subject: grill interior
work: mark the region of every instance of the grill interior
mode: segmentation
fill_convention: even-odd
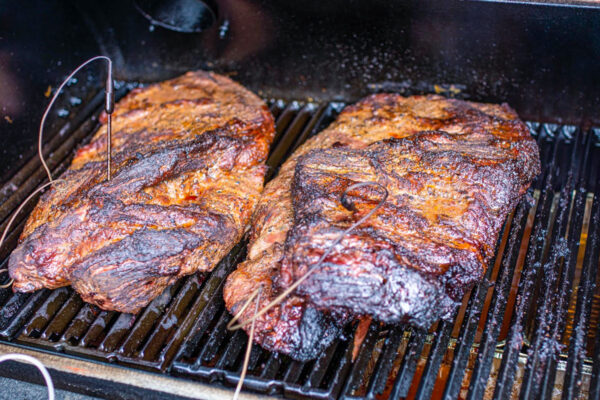
[[[543,172],[508,220],[483,283],[467,294],[453,321],[436,323],[427,333],[407,326],[387,326],[372,322],[353,361],[354,325],[317,360],[303,363],[253,347],[244,389],[292,398],[420,398],[505,398],[513,396],[551,398],[600,398],[600,336],[597,331],[600,314],[600,292],[597,285],[600,245],[600,199],[593,195],[600,190],[600,130],[571,126],[530,122],[529,126],[540,147]],[[82,301],[70,288],[40,291],[30,294],[13,294],[10,289],[0,290],[0,341],[182,377],[233,387],[238,382],[247,338],[243,331],[226,331],[230,316],[223,306],[222,289],[226,277],[245,256],[245,242],[241,243],[208,275],[191,275],[169,288],[137,315],[103,311]],[[276,174],[278,166],[306,139],[329,125],[345,104],[270,100],[269,105],[277,121],[277,133],[269,159],[269,178]],[[97,119],[103,98],[101,92],[44,147],[54,177],[67,169],[74,148],[88,140],[98,126]],[[37,157],[32,159],[0,189],[0,227],[2,231],[13,211],[46,177]],[[19,216],[0,251],[1,268],[6,268],[8,255],[15,245],[24,223],[35,202],[29,203]],[[0,283],[9,280],[3,273]]]

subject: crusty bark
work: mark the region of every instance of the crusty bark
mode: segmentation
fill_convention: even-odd
[[[87,301],[107,310],[137,312],[177,279],[197,271],[209,271],[242,238],[262,190],[268,149],[274,135],[274,121],[266,106],[259,98],[228,78],[199,70],[168,81],[132,91],[116,105],[113,121],[112,180],[106,181],[106,125],[102,126],[89,144],[79,149],[69,169],[61,176],[67,182],[59,182],[43,195],[27,222],[18,246],[10,257],[9,269],[15,291],[28,292],[43,288],[56,288],[70,284]]]
[[[403,97],[395,94],[380,94],[370,96],[344,110],[328,128],[310,139],[295,152],[281,168],[278,176],[266,185],[253,219],[247,259],[228,278],[224,292],[226,306],[234,314],[259,287],[263,287],[261,308],[271,301],[325,251],[340,229],[378,203],[378,191],[367,187],[356,196],[358,212],[340,209],[339,198],[350,181],[375,180],[385,183],[394,196],[402,193],[392,185],[405,185],[410,191],[411,178],[394,176],[393,169],[399,160],[387,158],[395,151],[414,151],[432,141],[455,140],[464,135],[467,144],[470,138],[480,137],[490,141],[478,150],[485,152],[505,146],[518,158],[522,156],[526,171],[519,182],[508,181],[504,191],[509,197],[488,200],[502,203],[502,210],[490,225],[494,229],[480,245],[480,253],[470,253],[472,276],[453,293],[445,290],[430,294],[442,296],[437,300],[442,312],[433,312],[424,304],[420,320],[423,324],[437,317],[446,316],[463,290],[481,277],[506,211],[512,207],[539,169],[538,149],[527,128],[508,105],[481,104],[432,96]],[[329,299],[329,288],[318,284],[316,275],[306,281],[302,288],[257,320],[255,341],[267,349],[284,353],[301,360],[317,357],[355,314],[369,312],[368,304],[361,310],[355,303],[348,307],[337,307],[333,302],[350,297],[354,292],[347,290],[354,278],[360,286],[360,276],[340,281],[340,290]],[[400,204],[399,199],[391,201],[370,223],[381,229],[404,229],[394,217],[392,206]],[[427,260],[425,250],[418,254],[431,271],[427,278],[436,280],[435,273],[452,269],[440,266],[451,258],[438,262],[434,259]],[[358,232],[366,246],[380,245],[375,236],[369,238],[367,225]],[[369,252],[368,248],[362,250],[349,268],[358,267],[354,272],[362,272],[359,260]],[[248,307],[240,319],[245,322],[252,317],[254,307]],[[355,152],[383,139],[402,139],[377,144],[364,152]],[[390,261],[394,259],[393,249],[401,247],[402,243],[388,245]],[[397,311],[390,321],[411,320]],[[422,241],[431,245],[440,238],[422,236]],[[334,284],[344,271],[331,280],[324,266],[323,271],[328,282]],[[370,272],[377,272],[380,278],[386,274],[379,264]],[[319,220],[319,225],[313,225],[304,217],[310,215]],[[303,194],[299,184],[309,185],[314,197],[306,190]],[[479,216],[462,212],[474,218],[472,227],[479,223]],[[344,171],[357,174],[345,181]],[[377,169],[370,165],[373,160],[381,160]],[[479,191],[483,195],[495,197],[496,193]],[[420,134],[410,141],[411,136],[424,131],[438,132]],[[308,224],[308,230],[301,227],[302,219]],[[472,166],[471,161],[464,159],[461,164]],[[398,236],[389,235],[389,239],[405,240]],[[334,219],[339,216],[345,217],[341,222]],[[335,234],[323,235],[329,229]],[[352,240],[352,234],[341,246]],[[387,215],[390,224],[383,224]],[[380,155],[370,156],[369,150]],[[336,216],[327,215],[334,209]],[[333,149],[321,153],[318,149]],[[472,235],[481,234],[478,228]],[[412,274],[412,278],[426,278]],[[459,201],[456,207],[465,207]],[[396,266],[404,263],[394,261]],[[400,271],[409,271],[407,266]],[[415,187],[420,185],[418,178]]]

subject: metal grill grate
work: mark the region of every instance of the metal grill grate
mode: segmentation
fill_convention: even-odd
[[[507,221],[485,280],[467,295],[453,322],[438,322],[428,333],[405,326],[388,326],[372,323],[354,361],[352,357],[354,326],[349,326],[343,338],[334,343],[318,360],[302,363],[253,347],[245,389],[265,394],[277,394],[292,398],[466,398],[470,399],[515,397],[568,398],[584,397],[600,398],[600,335],[596,335],[600,314],[600,292],[597,285],[600,245],[600,199],[592,195],[600,190],[600,130],[585,130],[570,126],[532,123],[528,124],[540,146],[543,169],[532,190]],[[171,287],[137,315],[106,312],[83,302],[70,288],[15,295],[9,290],[0,290],[0,341],[184,377],[229,386],[237,384],[247,337],[242,331],[230,332],[225,329],[230,317],[223,306],[222,289],[225,278],[245,256],[245,243],[239,243],[211,274],[187,277]],[[342,103],[321,104],[273,100],[268,103],[277,120],[277,133],[268,162],[270,178],[285,158],[308,137],[324,128],[344,108]],[[75,147],[87,139],[97,126],[96,115],[102,99],[101,94],[73,124],[48,143],[49,162],[55,176],[65,170]],[[1,230],[11,212],[45,178],[37,159],[33,159],[3,187],[0,210]],[[24,210],[0,254],[3,269],[9,252],[14,246],[29,211],[34,207],[32,203]]]

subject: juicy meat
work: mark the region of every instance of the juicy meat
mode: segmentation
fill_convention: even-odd
[[[375,206],[381,198],[376,188],[366,187],[351,193],[349,199],[355,202],[355,213],[340,207],[339,196],[349,184],[344,174],[355,174],[356,181],[377,180],[386,186],[391,193],[390,202],[370,221],[371,231],[364,227],[341,244],[346,260],[328,257],[329,264],[304,283],[301,288],[257,320],[255,340],[264,347],[302,360],[317,357],[336,336],[356,311],[354,307],[334,307],[342,293],[336,292],[330,300],[327,286],[340,282],[336,289],[355,285],[368,288],[371,283],[382,285],[377,279],[397,279],[403,273],[411,279],[419,278],[422,290],[442,286],[457,287],[435,300],[447,310],[454,305],[454,298],[470,284],[480,278],[498,233],[486,233],[480,242],[471,244],[468,240],[481,232],[479,225],[486,223],[496,229],[539,169],[538,150],[526,127],[509,106],[474,103],[434,96],[415,96],[406,98],[395,94],[379,94],[368,97],[344,110],[333,124],[300,147],[281,168],[277,177],[267,184],[254,214],[247,259],[228,278],[224,292],[226,307],[235,314],[259,287],[263,287],[262,307],[272,300],[326,249],[333,237],[326,232],[335,232]],[[511,165],[501,163],[494,176],[494,186],[488,193],[480,189],[472,194],[494,196],[495,187],[507,197],[500,199],[485,199],[490,204],[503,203],[494,215],[479,217],[462,209],[468,205],[456,203],[457,210],[450,210],[454,203],[451,198],[439,204],[441,216],[443,207],[448,207],[448,221],[453,216],[469,216],[476,233],[461,236],[458,226],[445,228],[442,219],[431,227],[440,229],[440,236],[427,238],[424,233],[412,235],[438,252],[429,254],[425,249],[406,255],[410,262],[426,273],[414,273],[407,264],[394,276],[382,277],[386,267],[376,257],[378,248],[363,248],[352,254],[350,240],[356,237],[369,245],[386,246],[381,261],[400,265],[392,251],[410,247],[411,243],[385,243],[386,238],[400,238],[403,234],[395,225],[416,214],[416,209],[411,212],[409,204],[421,204],[430,196],[444,199],[442,189],[457,193],[462,189],[475,187],[465,182],[455,189],[449,184],[438,182],[440,191],[411,203],[411,197],[426,180],[426,171],[416,169],[414,176],[402,177],[394,175],[394,169],[403,161],[408,169],[410,156],[433,160],[434,151],[430,155],[423,149],[455,143],[462,134],[465,151],[449,147],[445,157],[460,156],[462,165],[477,169],[470,157],[486,157],[475,153],[476,149],[486,152],[495,151],[496,156],[512,158],[511,150],[527,171],[503,185],[500,181],[509,175],[503,171]],[[458,268],[442,265],[460,254],[449,252],[450,247],[434,246],[442,234],[454,238],[455,244],[464,243],[468,250],[480,245],[481,259],[474,260],[478,252],[472,251],[466,259],[472,263],[464,267],[476,271],[464,284],[442,285],[439,270],[454,272]],[[413,216],[414,226],[408,221],[402,222],[414,231],[430,223],[425,216]],[[403,148],[412,151],[405,161],[390,159]],[[247,321],[253,314],[254,306],[246,308],[240,319]],[[390,213],[398,204],[405,204],[402,217]],[[370,273],[363,278],[343,275],[363,270]],[[360,264],[360,260],[369,258],[373,265]],[[353,286],[346,296],[350,298],[357,292]],[[381,160],[382,165],[371,166],[371,160]],[[414,302],[413,306],[428,309],[427,305]],[[437,215],[433,208],[425,214],[431,217]],[[411,142],[410,137],[422,131],[438,131],[418,134]],[[315,223],[301,216],[312,215]],[[337,186],[327,187],[326,182],[334,182]],[[474,138],[480,138],[482,143],[475,145]],[[323,285],[319,284],[318,276],[324,277]],[[408,139],[391,140],[368,146],[386,139]],[[311,204],[301,204],[303,197]],[[332,149],[323,152],[314,149]],[[299,181],[308,186],[299,187]],[[301,172],[295,176],[297,166]],[[297,250],[299,259],[293,258]]]
[[[72,285],[84,300],[108,310],[136,312],[179,278],[197,271],[209,271],[242,237],[262,191],[267,151],[274,134],[274,121],[267,108],[259,98],[226,77],[199,71],[141,89],[134,90],[116,105],[113,121],[112,180],[106,181],[106,125],[102,126],[89,144],[78,150],[70,167],[61,177],[66,182],[59,182],[43,195],[26,224],[18,246],[9,258],[9,273],[14,280],[13,289],[22,292]]]
[[[537,148],[527,131],[515,130],[514,136],[498,138],[492,133],[448,133],[440,131],[420,132],[405,138],[379,141],[362,150],[330,149],[311,151],[299,160],[292,185],[294,222],[287,236],[279,283],[283,287],[289,286],[311,268],[342,232],[367,213],[382,199],[381,190],[374,186],[364,186],[348,191],[343,204],[339,201],[349,186],[361,182],[376,182],[386,188],[389,197],[376,213],[345,237],[296,291],[319,309],[369,316],[387,323],[407,322],[425,329],[440,318],[449,318],[467,290],[482,279],[488,262],[493,255],[499,232],[506,218],[539,171]]]

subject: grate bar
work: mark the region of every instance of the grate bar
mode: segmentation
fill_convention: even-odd
[[[177,290],[182,285],[176,284],[167,288],[144,309],[140,316],[136,321],[134,326],[128,333],[117,352],[125,356],[131,356],[138,348],[148,333],[153,327],[156,321],[164,312]]]
[[[411,335],[408,347],[405,353],[391,393],[391,398],[395,399],[407,396],[414,375],[416,371],[417,363],[423,349],[427,333],[421,329],[410,328],[411,332]]]
[[[40,337],[41,339],[53,341],[56,338],[60,338],[62,333],[77,314],[83,306],[83,302],[77,294],[71,293],[69,297],[60,310],[56,313],[56,317],[52,319]]]
[[[553,229],[549,229],[551,233],[549,252],[549,260],[543,265],[542,295],[538,297],[537,318],[531,349],[528,353],[527,363],[520,391],[520,399],[526,399],[540,395],[546,398],[545,387],[543,380],[544,372],[551,360],[560,349],[556,347],[557,340],[552,331],[551,325],[553,317],[552,301],[555,297],[556,285],[560,284],[559,268],[564,260],[569,257],[568,245],[565,237],[567,233],[568,221],[574,181],[577,177],[573,175],[573,170],[569,169],[569,174],[566,185],[560,192],[558,204],[559,208],[557,220]],[[571,152],[571,164],[572,168],[577,162],[580,155],[576,144],[575,151]],[[562,270],[566,271],[566,266],[562,266]],[[565,299],[558,299],[559,303]],[[558,168],[559,172],[564,169]]]
[[[540,258],[545,246],[547,225],[553,200],[552,179],[555,167],[554,161],[558,150],[557,141],[544,140],[548,137],[540,134],[539,140],[543,155],[552,160],[549,166],[544,169],[542,177],[536,182],[543,182],[544,189],[536,207],[533,230],[527,252],[526,259],[517,293],[516,305],[513,313],[494,392],[494,399],[506,398],[510,396],[518,361],[519,353],[525,340],[524,325],[527,320],[526,315],[530,304],[533,299],[533,288],[539,276],[541,268]],[[479,386],[480,394],[484,388]]]
[[[524,229],[523,223],[526,219],[526,201],[522,201],[518,206],[514,218],[517,223],[512,224],[510,231],[509,238],[502,261],[499,272],[500,278],[495,285],[482,337],[482,341],[479,345],[479,350],[472,376],[468,395],[468,399],[477,399],[482,397],[486,384],[491,368],[492,359],[496,348],[496,344],[502,323],[505,307],[512,281],[512,277],[514,272],[521,244],[520,232]]]
[[[383,347],[381,356],[378,358],[376,366],[367,391],[367,398],[372,399],[382,394],[393,368],[393,363],[397,356],[399,351],[399,347],[404,339],[404,326],[392,327],[385,340]]]
[[[235,368],[236,362],[244,352],[244,348],[247,343],[247,337],[243,331],[239,330],[234,332],[232,336],[229,340],[226,347],[215,365],[215,368],[219,369],[236,370],[237,372],[237,368]],[[227,317],[226,321],[228,322],[231,319]]]
[[[418,399],[429,399],[433,391],[435,383],[437,379],[439,367],[440,367],[443,357],[447,350],[453,327],[453,323],[445,321],[441,321],[435,335],[435,339],[426,363],[424,371],[422,376],[420,382],[416,397]]]
[[[268,180],[275,175],[280,165],[284,160],[289,151],[291,145],[302,132],[303,128],[309,120],[316,109],[315,105],[311,103],[301,108],[285,131],[278,143],[272,150],[266,163],[269,168],[269,170],[266,175],[265,179]]]
[[[136,315],[128,314],[119,314],[116,320],[110,329],[108,333],[104,339],[98,347],[101,352],[111,353],[115,351],[121,342],[121,341],[128,333],[131,328],[134,324],[136,320]]]
[[[373,321],[370,325],[367,332],[355,361],[353,362],[353,366],[348,379],[347,380],[343,392],[345,395],[349,395],[361,386],[364,380],[365,369],[372,355],[373,349],[375,346],[380,331],[378,323]]]
[[[32,314],[43,302],[49,296],[49,291],[44,289],[32,294],[17,294],[12,297],[3,308],[0,317],[0,327],[3,327],[0,331],[0,337],[11,339],[15,337],[18,332],[25,328],[24,324]]]
[[[315,134],[319,132],[326,115],[325,113],[330,106],[324,104],[314,109],[314,104],[311,110],[313,114],[311,118],[303,129],[300,135],[298,136],[290,147],[287,154],[290,155],[302,144],[310,137]]]
[[[223,307],[222,303],[218,301],[214,301],[209,304],[199,315],[194,325],[191,330],[194,334],[190,336],[180,351],[178,358],[184,354],[188,355],[199,345],[200,341],[208,328],[214,317],[220,312],[222,313]],[[198,363],[194,365],[194,369],[200,365],[201,361],[198,361]],[[198,356],[198,360],[202,359],[202,354]],[[202,346],[202,352],[204,352],[206,347]]]
[[[452,399],[457,398],[462,385],[463,378],[477,330],[479,325],[480,314],[485,302],[490,285],[488,281],[486,280],[478,284],[470,298],[466,313],[466,317],[463,321],[459,338],[457,340],[457,345],[454,351],[454,355],[450,372],[446,384],[444,392],[444,398]]]
[[[287,106],[282,102],[276,102],[271,108],[271,112],[279,107],[279,111],[278,115],[273,115],[276,119],[275,130],[276,130],[274,139],[271,145],[272,148],[275,148],[280,141],[287,129],[289,125],[302,107],[302,104],[296,101],[291,101]]]
[[[196,321],[206,319],[211,320],[216,312],[221,299],[222,288],[225,282],[224,279],[236,264],[241,261],[245,254],[245,242],[241,242],[218,264],[204,284],[200,292],[192,306],[189,310],[175,333],[161,352],[159,357],[159,361],[163,369],[170,363],[182,344],[188,341],[192,335],[196,332],[192,327],[196,325]],[[148,346],[143,351],[144,357],[151,358],[159,350]]]
[[[84,347],[90,347],[97,341],[102,341],[102,334],[106,328],[110,323],[118,314],[114,312],[110,311],[101,311],[100,313],[94,321],[87,332],[84,336],[81,341],[81,345]]]
[[[347,341],[339,341],[338,345],[338,349],[343,351],[342,356],[337,365],[329,365],[335,368],[335,372],[328,388],[330,397],[336,399],[339,395],[352,366],[352,356],[354,337]]]
[[[491,262],[487,270],[483,281],[479,284],[471,291],[456,343],[456,346],[453,352],[453,357],[450,371],[446,380],[443,398],[457,398],[460,390],[475,338],[480,324],[481,314],[485,304],[490,289],[493,285],[489,281],[495,281],[498,275],[502,258],[497,256],[503,253],[512,227],[521,221],[513,221],[516,213],[512,212],[504,226],[495,250],[495,256]]]
[[[100,312],[99,308],[88,303],[85,303],[66,331],[60,339],[60,342],[66,342],[75,345],[79,342],[92,323],[96,318]]]
[[[591,213],[592,217],[589,226],[591,233],[588,237],[588,241],[586,246],[582,271],[575,312],[574,327],[570,339],[567,365],[564,378],[562,399],[578,398],[581,386],[578,382],[581,378],[584,359],[586,355],[585,340],[589,327],[593,293],[596,285],[598,261],[600,257],[600,199],[596,195],[593,199],[593,204]],[[596,172],[600,166],[600,145],[596,144],[594,160],[591,170]],[[591,190],[595,190],[600,186],[600,182],[597,182]]]
[[[39,336],[46,326],[50,318],[52,318],[64,303],[68,297],[69,293],[68,289],[63,287],[49,292],[49,295],[40,307],[34,312],[32,317],[28,321],[27,325],[23,331],[23,334],[27,336]]]
[[[255,344],[252,347],[249,359],[248,366],[248,371],[255,371],[258,366],[258,362],[263,358],[267,352],[262,350],[263,349],[259,346]],[[242,361],[239,365],[238,371],[241,375],[243,362]]]
[[[230,317],[226,310],[222,310],[219,320],[213,329],[211,335],[200,353],[194,366],[196,368],[202,368],[202,363],[211,361],[216,356],[220,346],[223,341],[223,338],[227,338],[226,341],[232,339],[230,338],[234,335],[226,330],[226,326],[230,320]]]
[[[287,382],[288,383],[292,383],[292,384],[297,382],[304,367],[304,363],[297,361],[293,360],[288,367],[287,371],[284,376],[283,381]]]
[[[575,174],[573,180],[577,185],[573,193],[566,236],[568,243],[568,252],[563,257],[563,267],[559,277],[559,285],[555,290],[554,298],[559,299],[552,313],[552,326],[551,337],[558,341],[563,336],[566,326],[567,309],[572,291],[572,286],[580,248],[582,246],[581,237],[584,221],[587,192],[584,172],[589,168],[592,138],[588,135],[579,134],[575,136],[579,156],[575,156],[575,160],[583,160],[579,166],[575,165],[569,170]],[[542,398],[551,399],[557,370],[557,358],[563,348],[555,348],[555,354],[549,358],[549,367],[543,369]]]
[[[277,120],[281,113],[285,108],[286,104],[283,100],[279,99],[270,99],[267,103],[271,113],[276,120]]]
[[[534,183],[535,202],[523,200],[507,224],[496,253],[498,258],[488,270],[484,281],[472,290],[464,307],[453,322],[440,322],[431,340],[427,332],[402,326],[384,327],[375,322],[370,325],[356,359],[352,361],[353,343],[350,329],[315,361],[300,363],[253,346],[245,389],[292,398],[332,399],[341,398],[393,399],[415,394],[416,398],[456,398],[464,394],[462,385],[476,345],[478,350],[468,389],[468,399],[481,398],[485,392],[494,356],[498,354],[500,336],[508,330],[493,398],[510,398],[518,360],[525,350],[532,354],[543,349],[541,331],[569,342],[563,399],[579,396],[587,346],[596,362],[592,369],[591,398],[600,397],[600,338],[593,347],[587,332],[596,330],[592,309],[596,286],[600,238],[600,199],[585,200],[599,185],[600,135],[558,125],[529,123],[540,146],[543,169],[542,177]],[[234,386],[238,382],[247,335],[242,331],[228,332],[224,326],[231,317],[223,306],[222,289],[226,277],[243,258],[246,243],[242,242],[209,274],[188,277],[169,288],[136,316],[103,311],[84,302],[70,289],[13,295],[7,290],[0,290],[0,337],[26,345],[119,364]],[[287,102],[272,99],[268,104],[276,119],[276,137],[269,159],[269,176],[273,176],[284,159],[303,142],[325,127],[343,109],[344,103]],[[88,139],[97,124],[94,118],[85,118],[63,135],[55,136],[49,141],[55,174],[66,169],[74,146]],[[4,197],[14,199],[0,206],[0,222],[14,209],[14,200],[31,192],[45,177],[37,161],[33,159],[11,179],[18,188]],[[541,379],[520,395],[547,396],[556,378],[557,351],[543,361],[529,361],[529,381],[535,375]],[[9,236],[6,251],[16,244],[27,214],[26,209]],[[565,316],[570,301],[574,308],[572,332]],[[558,254],[554,248],[558,244],[569,247],[570,255]],[[581,233],[591,214],[587,243]],[[448,378],[438,374],[443,362],[448,364]],[[543,272],[555,274],[550,282],[544,279]],[[533,333],[532,347],[528,345],[528,332]],[[479,340],[479,327],[483,327],[483,339]],[[577,262],[578,249],[584,260]]]
[[[276,374],[279,370],[283,362],[283,356],[279,355],[276,353],[272,353],[266,363],[260,376],[262,378],[265,380],[270,380],[274,378]]]
[[[335,346],[331,346],[325,351],[325,355],[316,360],[314,367],[305,384],[304,383],[304,387],[308,392],[311,387],[319,387],[327,371],[327,367],[331,364],[336,348]]]
[[[156,322],[151,331],[147,341],[143,346],[139,354],[141,358],[149,361],[155,359],[156,354],[160,351],[161,346],[171,332],[177,328],[181,320],[181,316],[198,292],[202,284],[197,275],[192,275],[187,277],[182,287],[178,292],[176,297],[171,302],[168,307],[160,311],[157,315]]]

